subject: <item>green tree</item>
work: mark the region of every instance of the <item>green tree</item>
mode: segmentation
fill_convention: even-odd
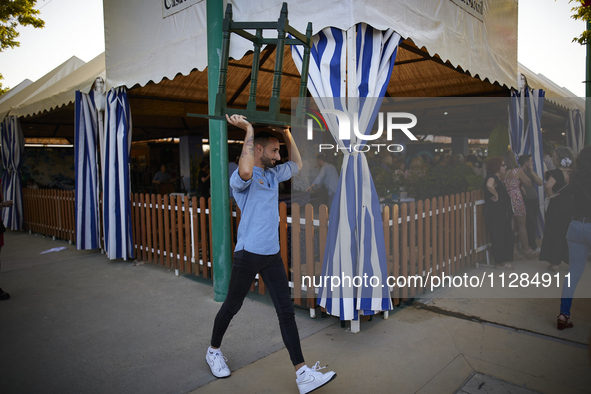
[[[488,157],[500,157],[503,152],[507,150],[510,144],[509,138],[508,131],[507,127],[501,124],[497,124],[493,129],[489,137],[488,152]]]
[[[17,29],[20,26],[32,26],[36,28],[43,28],[45,23],[43,20],[37,17],[41,13],[34,8],[38,0],[0,0],[0,52],[16,46],[20,46],[20,42],[16,40],[19,36]],[[0,95],[10,88],[3,88],[0,82]],[[1,73],[0,75],[0,81],[4,78]]]
[[[573,13],[572,18],[576,20],[580,20],[587,21],[591,20],[591,0],[569,0],[569,3],[573,3],[578,4],[572,8]],[[591,30],[586,30],[578,37],[573,38],[572,42],[577,42],[582,45],[585,45],[591,36]]]

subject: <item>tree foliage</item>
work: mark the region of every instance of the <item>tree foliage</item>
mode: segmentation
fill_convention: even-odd
[[[573,13],[572,18],[576,20],[588,21],[591,20],[591,0],[569,0],[569,3],[573,3],[578,4],[572,8]],[[591,30],[586,30],[578,37],[573,38],[572,42],[577,42],[582,45],[585,45],[591,36]]]
[[[20,26],[31,26],[37,28],[43,28],[45,24],[43,20],[38,17],[40,11],[33,8],[37,4],[37,0],[0,0],[0,53],[7,49],[20,46],[20,42],[16,40],[19,36],[17,29]],[[9,88],[3,88],[0,81],[0,94],[4,93]],[[3,79],[2,74],[0,74],[0,80]]]

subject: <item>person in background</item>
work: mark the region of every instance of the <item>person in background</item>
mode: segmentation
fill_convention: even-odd
[[[311,191],[315,189],[321,185],[325,186],[328,192],[328,207],[330,211],[330,208],[337,189],[339,177],[336,168],[331,164],[327,162],[326,154],[320,153],[316,155],[316,160],[317,164],[320,168],[320,171],[310,187],[305,191],[307,192]]]
[[[531,180],[527,177],[522,169],[518,165],[513,152],[508,150],[503,153],[503,158],[507,168],[507,171],[503,180],[507,190],[511,198],[511,202],[513,213],[513,218],[523,252],[528,259],[536,258],[537,254],[531,249],[528,243],[528,238],[526,224],[526,210],[521,189],[521,184],[529,187],[532,185]],[[516,258],[520,259],[524,257],[515,249]]]
[[[543,186],[543,181],[533,170],[533,160],[530,154],[526,154],[519,157],[519,164],[522,170],[532,183],[531,186],[522,185],[522,191],[526,212],[526,228],[529,248],[539,255],[540,249],[536,243],[536,235],[537,221],[539,210],[539,200],[535,185]]]
[[[569,249],[566,236],[573,214],[573,207],[571,194],[569,188],[570,176],[574,162],[574,154],[570,148],[566,147],[558,147],[554,150],[553,159],[556,169],[548,171],[545,176],[546,180],[545,187],[546,196],[550,198],[550,202],[545,215],[545,229],[539,259],[541,261],[546,261],[550,263],[548,269],[554,272],[558,272],[561,262],[569,263]]]
[[[405,171],[405,179],[416,179],[422,177],[427,174],[428,167],[427,165],[421,156],[416,156],[410,161],[409,169]]]
[[[397,167],[394,171],[394,177],[396,181],[400,180],[405,179],[406,173],[406,167],[404,161],[405,160],[400,160]]]
[[[478,160],[475,155],[468,155],[466,158],[466,164],[471,167],[471,168],[475,175],[484,177],[485,172],[483,171],[481,163]]]
[[[591,146],[588,145],[581,150],[576,161],[576,166],[570,178],[570,190],[574,208],[572,212],[573,216],[568,228],[566,236],[569,250],[569,280],[565,277],[562,289],[560,312],[557,318],[557,328],[561,330],[574,327],[570,319],[570,311],[574,294],[578,283],[583,273],[588,255],[591,250]]]
[[[511,222],[513,213],[511,205],[511,200],[504,184],[500,179],[506,175],[506,167],[504,161],[501,157],[494,157],[489,159],[486,163],[488,176],[485,180],[483,187],[485,201],[484,208],[485,224],[489,233],[491,241],[491,251],[497,268],[500,269],[512,270],[513,253],[514,243],[514,234],[511,226]]]
[[[27,180],[26,187],[26,188],[33,189],[38,189],[38,187],[32,177]]]
[[[546,172],[549,171],[556,169],[556,166],[553,160],[553,153],[552,149],[548,146],[544,146],[543,150],[544,152],[544,156],[543,161],[546,167]]]
[[[169,173],[167,171],[166,165],[162,165],[160,169],[155,175],[152,181],[152,183],[159,184],[166,183],[170,182],[171,178]]]
[[[209,163],[205,162],[201,162],[201,168],[198,175],[198,191],[199,197],[209,198],[210,194],[210,170]]]

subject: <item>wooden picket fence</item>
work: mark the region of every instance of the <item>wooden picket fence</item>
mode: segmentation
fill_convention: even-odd
[[[23,201],[24,229],[33,232],[42,234],[56,238],[67,240],[71,243],[75,241],[75,196],[74,191],[70,191],[49,189],[36,189],[22,188]]]
[[[394,277],[418,275],[424,279],[442,274],[453,275],[485,259],[484,251],[488,242],[484,225],[482,191],[475,191],[421,201],[385,206],[383,210],[383,226],[389,275]],[[133,194],[132,199],[132,215],[135,259],[161,265],[185,273],[212,279],[211,200],[192,198],[176,195]],[[291,204],[291,216],[285,203],[279,203],[279,230],[281,254],[292,287],[296,304],[314,308],[317,289],[302,286],[302,275],[311,277],[321,275],[322,262],[328,229],[328,208],[322,204],[316,211],[310,203],[303,207],[295,203]],[[23,189],[24,215],[24,229],[75,242],[74,191]],[[392,298],[395,305],[421,293],[424,289],[415,287],[401,288],[393,287]],[[236,232],[241,218],[240,209],[228,206],[232,213],[230,228],[233,251]],[[250,290],[266,294],[264,282],[256,280]]]

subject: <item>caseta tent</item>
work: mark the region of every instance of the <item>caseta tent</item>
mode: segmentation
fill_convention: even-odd
[[[311,21],[315,33],[308,87],[320,108],[358,110],[360,118],[356,119],[364,134],[370,133],[380,101],[387,89],[401,38],[410,38],[418,48],[425,47],[432,54],[437,53],[441,59],[499,85],[512,86],[516,80],[517,61],[516,40],[517,3],[513,1],[491,1],[473,2],[469,5],[459,0],[448,0],[419,2],[406,0],[324,1],[301,0],[289,3],[289,24],[301,32]],[[105,20],[107,87],[145,85],[151,81],[157,83],[164,78],[172,79],[179,73],[187,75],[194,69],[206,69],[206,1],[191,0],[180,4],[164,2],[147,4],[139,0],[123,2],[105,0]],[[323,274],[378,275],[383,278],[387,272],[379,203],[365,157],[362,153],[346,155],[341,172],[341,177],[329,223],[329,240],[324,259]],[[347,320],[357,319],[359,311],[371,313],[392,308],[386,286],[383,291],[340,289],[334,294],[321,294],[321,301],[328,311]],[[265,0],[260,1],[232,0],[235,21],[269,21],[277,19],[282,1]],[[252,47],[247,41],[234,36],[231,41],[230,58],[239,59]],[[336,139],[340,146],[365,141]],[[330,132],[336,136],[337,123],[331,120]],[[347,100],[347,97],[374,99],[365,101]],[[297,66],[299,57],[295,50],[291,52]]]
[[[8,141],[22,141],[23,137],[18,117],[34,116],[57,110],[72,103],[76,103],[75,119],[76,181],[76,203],[77,249],[92,249],[98,247],[99,217],[98,195],[101,189],[98,185],[98,141],[104,142],[101,152],[102,162],[109,167],[103,170],[102,189],[109,190],[109,194],[105,196],[104,221],[106,228],[105,246],[108,257],[112,259],[134,257],[130,246],[131,240],[129,200],[121,197],[129,194],[129,153],[131,138],[131,121],[125,88],[112,89],[105,99],[105,94],[91,90],[98,78],[105,79],[105,54],[103,53],[87,63],[73,57],[36,82],[28,84],[0,100],[0,115],[5,116],[7,125],[2,130]],[[7,149],[10,144],[4,143],[5,166],[10,165],[10,175],[15,172],[20,159],[16,153],[23,150]],[[21,219],[10,219],[17,225],[22,222],[22,204],[18,198],[6,217],[13,218],[12,210],[19,215]],[[7,190],[21,190],[13,181]],[[96,103],[104,103],[107,99],[108,106],[97,109]]]

